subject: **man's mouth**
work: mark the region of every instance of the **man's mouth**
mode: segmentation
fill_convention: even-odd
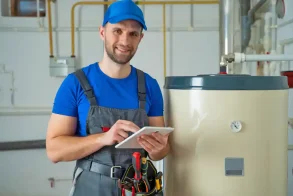
[[[121,48],[117,48],[117,47],[115,48],[121,53],[129,53],[130,51],[131,50]]]

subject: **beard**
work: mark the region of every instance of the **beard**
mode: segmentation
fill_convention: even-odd
[[[126,47],[121,47],[117,45],[112,46],[108,44],[108,43],[105,39],[105,50],[109,58],[114,62],[121,65],[128,63],[133,57],[135,53],[135,51],[133,49],[129,48],[127,48],[128,52],[128,54],[118,54],[115,52],[119,49],[116,48],[117,46],[121,48],[125,48]]]

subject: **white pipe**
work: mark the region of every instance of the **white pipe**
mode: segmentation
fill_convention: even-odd
[[[20,106],[16,106],[14,107],[0,107],[0,116],[17,116],[34,115],[49,115],[52,113],[52,109],[49,107],[36,107]]]
[[[40,6],[39,1],[41,0],[36,0],[37,6],[36,4],[37,8],[37,18],[40,22]]]
[[[261,61],[293,61],[293,55],[288,55],[282,54],[284,55],[245,55],[245,57],[243,58],[245,58],[244,62]]]
[[[291,19],[278,25],[279,28],[284,27],[288,25],[293,23],[293,19]]]
[[[270,12],[266,12],[264,18],[265,22],[264,27],[264,32],[263,43],[265,51],[265,52],[269,52],[271,49],[271,24],[272,14]]]
[[[264,18],[265,19],[264,32],[263,44],[265,51],[266,54],[270,52],[271,48],[271,25],[272,13],[270,12],[266,12]],[[266,76],[270,75],[270,71],[268,62],[264,62],[263,71],[264,76]]]
[[[293,61],[293,55],[282,54],[280,55],[275,54],[275,55],[256,54],[250,54],[238,53],[234,53],[235,55],[235,63],[251,62],[258,61]]]
[[[276,5],[276,0],[272,0],[271,3],[271,7],[272,21],[271,30],[272,28],[271,33],[271,37],[272,41],[271,50],[276,51],[277,47],[277,22]]]
[[[276,0],[271,0],[271,11],[272,17],[271,34],[271,53],[269,54],[273,55],[277,54],[277,22],[276,5]],[[273,61],[269,63],[269,74],[272,76],[276,76],[280,75],[281,62],[279,61]],[[280,51],[279,49],[278,53]]]
[[[293,44],[293,38],[287,38],[289,39],[285,39],[280,41],[280,45],[283,46],[291,44]]]
[[[282,40],[279,42],[279,48],[280,46],[279,50],[280,48],[280,53],[283,54],[285,50],[285,46],[288,45],[293,44],[293,38],[290,38]],[[291,62],[286,61],[282,61],[281,66],[283,71],[284,68],[288,70],[290,69],[289,63]]]
[[[256,29],[255,40],[254,44],[255,42],[255,49],[256,47],[260,42],[261,38],[261,20],[256,20],[255,23]]]
[[[10,97],[11,105],[14,105],[15,91],[16,90],[15,87],[15,79],[14,72],[10,70],[6,70],[6,68],[5,64],[0,64],[0,75],[2,74],[6,74],[10,75],[11,81],[10,79],[11,83],[11,87],[10,91],[11,93]]]
[[[166,28],[167,31],[182,32],[186,32],[191,31],[189,32],[202,31],[219,31],[219,27],[213,26],[199,26],[191,28],[189,27],[178,27]],[[44,33],[48,32],[48,28],[28,27],[14,27],[0,26],[0,32],[46,32]],[[96,32],[98,31],[98,27],[83,27],[79,28],[77,27],[76,26],[75,31],[82,32]],[[59,27],[57,28],[53,28],[53,31],[56,32],[71,32],[71,28],[69,27]],[[164,30],[160,27],[157,28],[155,27],[151,28],[148,28],[148,31],[146,32],[161,32]]]

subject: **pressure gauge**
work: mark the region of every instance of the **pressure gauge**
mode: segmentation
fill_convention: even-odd
[[[282,19],[284,17],[285,13],[285,4],[284,0],[277,0],[276,5],[276,13],[278,17],[278,18]]]
[[[239,121],[233,121],[230,126],[230,128],[231,128],[233,132],[237,132],[241,131],[242,127],[242,123]]]

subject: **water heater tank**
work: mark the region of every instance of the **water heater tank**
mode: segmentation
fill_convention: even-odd
[[[164,88],[165,98],[165,111],[167,125],[175,128],[174,132],[170,135],[171,151],[164,161],[164,183],[167,196],[287,196],[287,157],[288,135],[288,88],[287,77],[269,76],[229,75],[200,75],[187,77],[166,77]]]

